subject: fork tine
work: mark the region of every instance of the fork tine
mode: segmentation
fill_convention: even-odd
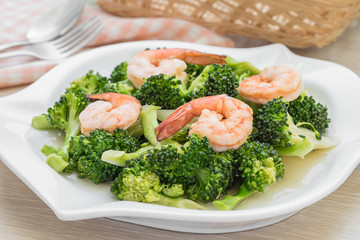
[[[93,17],[88,21],[87,20],[86,22],[79,25],[72,29],[68,32],[62,36],[52,41],[55,45],[58,45],[63,46],[60,44],[66,44],[73,39],[73,37],[78,35],[79,33],[81,34],[91,27],[92,26],[97,22],[99,21],[97,17]]]
[[[61,52],[65,52],[71,49],[88,37],[95,29],[96,31],[97,26],[101,25],[101,23],[98,23],[98,24],[94,26],[86,31],[82,32],[82,34],[78,35],[77,36],[75,39],[62,47],[58,47],[58,50]]]
[[[81,38],[77,39],[77,41],[72,44],[72,46],[65,49],[62,49],[62,52],[61,57],[66,57],[76,52],[82,48],[88,43],[92,40],[102,31],[105,26],[104,24],[100,23],[91,31],[86,32]]]
[[[89,24],[85,26],[72,36],[69,37],[69,38],[62,42],[55,45],[60,49],[68,47],[66,46],[71,46],[74,42],[76,43],[78,39],[79,38],[85,33],[90,30],[102,22],[98,21],[92,22],[91,21],[91,25]]]

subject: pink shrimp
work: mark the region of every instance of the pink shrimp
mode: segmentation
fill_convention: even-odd
[[[131,96],[115,93],[104,93],[100,94],[96,94],[87,96],[94,100],[100,100],[89,104],[84,110],[80,113],[79,118],[81,126],[81,131],[85,136],[89,136],[89,133],[97,129],[103,129],[107,130],[111,132],[117,128],[126,129],[134,123],[137,119],[139,115],[141,106],[140,102],[135,98]]]
[[[172,49],[164,49],[148,50],[138,53],[128,62],[127,73],[128,78],[132,81],[135,86],[139,88],[144,82],[144,79],[161,73],[172,76],[174,75],[183,80],[185,79],[186,75],[185,70],[187,66],[186,63],[189,63],[203,65],[208,65],[214,63],[225,64],[225,60],[226,56],[219,55],[213,54],[203,53],[193,50],[177,48]]]
[[[264,69],[259,75],[254,75],[242,81],[237,89],[239,93],[245,100],[256,103],[263,104],[275,98],[283,97],[284,101],[291,101],[297,98],[303,90],[303,85],[300,73],[287,65],[276,65]]]
[[[160,141],[171,136],[180,130],[195,117],[199,117],[196,123],[192,124],[189,134],[197,134],[201,137],[206,136],[209,140],[209,142],[215,151],[225,151],[229,149],[236,149],[244,143],[252,130],[252,110],[248,105],[237,99],[224,95],[215,95],[217,96],[212,96],[195,99],[181,106],[177,109],[154,130],[157,132],[157,139]]]

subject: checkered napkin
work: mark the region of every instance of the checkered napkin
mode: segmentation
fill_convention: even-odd
[[[233,47],[234,43],[231,40],[217,34],[201,26],[186,21],[166,18],[123,18],[104,13],[98,6],[86,4],[83,12],[79,20],[81,22],[94,16],[98,16],[106,26],[100,34],[91,42],[85,47],[87,49],[103,45],[121,42],[141,40],[152,40],[156,39],[163,40],[173,40],[193,42],[220,46]],[[26,32],[31,23],[32,19],[51,7],[53,0],[14,0],[8,1],[4,0],[0,2],[0,44],[25,39]],[[0,87],[6,87],[30,83],[36,80],[56,65],[65,60],[48,61],[40,60],[30,57],[14,57],[6,59],[0,59]]]

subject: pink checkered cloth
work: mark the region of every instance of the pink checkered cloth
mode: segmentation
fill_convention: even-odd
[[[84,11],[81,16],[79,22],[90,18],[97,15],[106,26],[103,30],[92,42],[87,45],[86,49],[108,44],[130,41],[142,40],[146,39],[151,40],[157,39],[162,40],[173,40],[195,42],[205,44],[229,47],[233,47],[234,43],[229,39],[219,35],[201,26],[186,21],[164,18],[123,18],[111,15],[104,12],[97,6],[93,5],[85,5]],[[17,0],[7,1],[0,1],[0,44],[25,39],[26,32],[33,18],[49,8],[54,0]],[[8,87],[17,85],[28,84],[36,80],[56,65],[65,60],[48,61],[40,60],[31,57],[15,57],[6,59],[0,59],[0,87]]]

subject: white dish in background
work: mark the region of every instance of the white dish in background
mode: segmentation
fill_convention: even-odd
[[[45,202],[61,220],[78,220],[91,218],[104,217],[165,229],[188,232],[215,233],[240,231],[265,226],[282,220],[323,198],[332,192],[343,183],[359,163],[360,151],[360,142],[358,134],[360,133],[360,112],[352,110],[351,106],[359,100],[360,78],[345,67],[329,62],[297,56],[282,45],[276,44],[257,48],[241,49],[215,47],[182,42],[164,41],[140,41],[106,46],[83,53],[73,57],[51,70],[36,82],[18,93],[0,99],[0,159]],[[302,72],[306,89],[318,100],[328,106],[331,119],[329,134],[340,138],[340,144],[336,148],[326,151],[316,151],[304,159],[284,159],[286,169],[285,177],[266,192],[257,194],[233,211],[197,210],[179,209],[162,206],[133,202],[119,201],[109,192],[109,184],[96,185],[72,176],[59,175],[48,166],[40,150],[45,143],[55,143],[59,137],[56,131],[38,131],[31,128],[30,124],[33,116],[46,112],[47,108],[52,106],[72,80],[85,74],[91,69],[104,75],[109,75],[114,66],[130,58],[134,54],[147,48],[153,49],[159,47],[179,47],[195,49],[201,51],[228,55],[240,61],[249,61],[261,69],[267,66],[280,63],[291,63]]]

